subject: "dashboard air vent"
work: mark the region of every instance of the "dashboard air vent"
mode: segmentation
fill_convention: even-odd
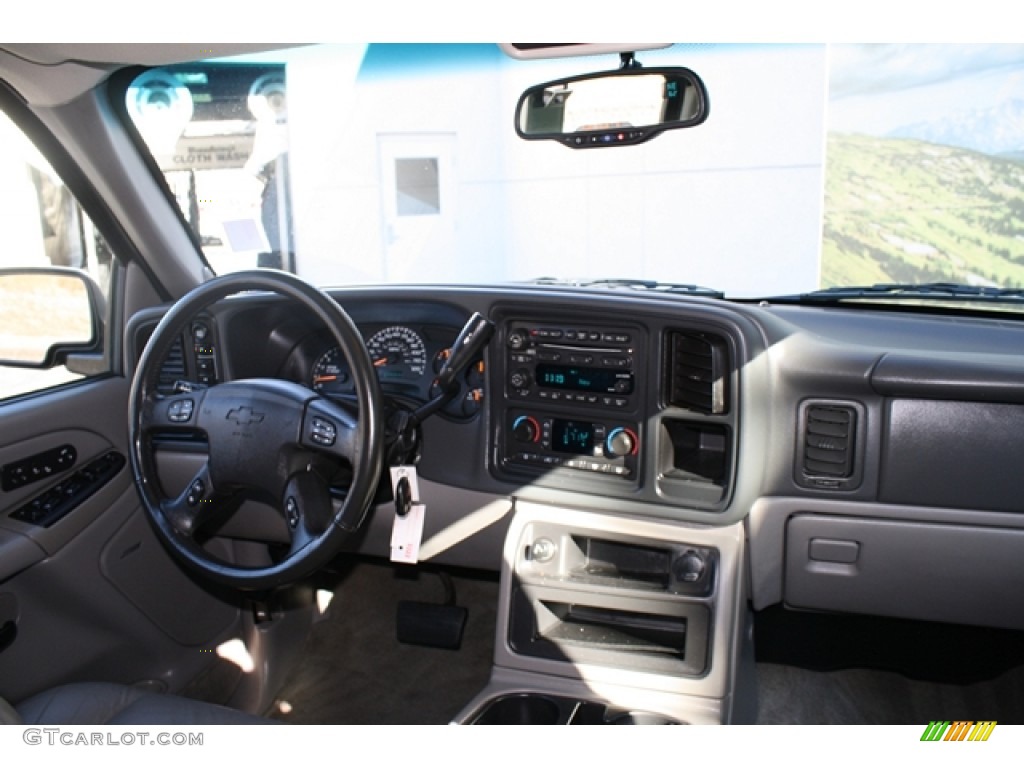
[[[157,388],[160,393],[167,394],[173,393],[174,382],[187,378],[182,340],[178,337],[161,366]]]
[[[807,406],[805,418],[803,469],[806,476],[820,478],[850,478],[853,473],[854,438],[856,428],[856,412],[852,407],[832,404],[814,404]]]
[[[703,332],[687,331],[673,331],[668,334],[667,351],[667,404],[710,414],[724,414],[728,409],[726,383],[728,377],[727,348],[723,339]]]

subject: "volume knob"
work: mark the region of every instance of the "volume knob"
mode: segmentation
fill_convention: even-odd
[[[508,347],[514,350],[522,349],[527,344],[527,338],[521,331],[514,331],[508,336],[507,343]]]

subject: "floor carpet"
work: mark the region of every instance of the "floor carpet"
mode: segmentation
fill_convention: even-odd
[[[487,684],[492,660],[498,590],[497,575],[450,571],[458,604],[468,609],[460,650],[453,650],[402,643],[397,640],[396,619],[399,600],[441,604],[445,598],[444,584],[436,573],[383,563],[360,562],[339,576],[334,597],[325,619],[314,627],[301,662],[278,697],[281,703],[273,716],[287,722],[313,724],[445,724]]]
[[[995,720],[1001,723],[1024,723],[1024,634],[1020,633],[874,618],[791,612],[776,608],[759,612],[755,623],[759,724],[926,724],[932,720]],[[496,574],[450,570],[458,603],[469,611],[459,651],[399,642],[395,626],[399,601],[442,604],[447,596],[438,572],[358,559],[337,572],[332,580],[334,597],[325,619],[315,626],[299,663],[279,696],[274,718],[298,724],[446,724],[486,684],[492,662],[498,590]]]

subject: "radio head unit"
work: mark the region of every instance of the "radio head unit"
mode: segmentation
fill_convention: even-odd
[[[636,340],[641,331],[630,329],[545,325],[511,322],[505,337],[506,396],[519,400],[581,403],[609,408],[630,410],[636,386],[634,364],[637,352]]]
[[[641,370],[646,334],[642,328],[612,327],[517,320],[513,319],[504,324],[502,361],[506,408],[496,422],[498,463],[502,468],[545,473],[566,470],[636,480],[641,446],[640,411],[642,390],[636,371]]]

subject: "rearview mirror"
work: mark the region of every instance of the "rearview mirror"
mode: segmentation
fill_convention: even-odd
[[[666,130],[690,127],[704,122],[708,115],[708,97],[705,85],[693,71],[681,67],[625,69],[581,75],[576,77],[553,81],[529,88],[520,97],[516,111],[516,131],[520,137],[530,140],[555,140],[573,148],[586,148],[635,144],[644,142]]]

